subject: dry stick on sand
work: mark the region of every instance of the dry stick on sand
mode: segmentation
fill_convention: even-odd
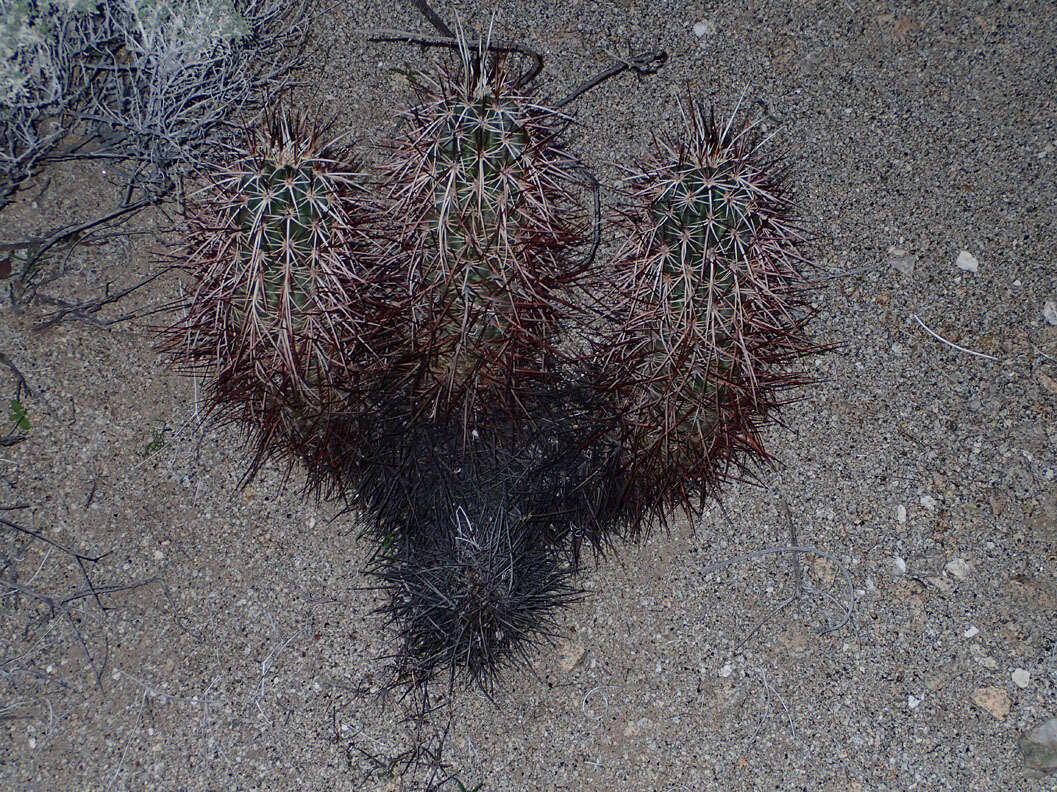
[[[928,327],[916,314],[910,315],[929,335],[947,345],[959,351],[975,356],[999,362],[1000,358],[961,346],[950,341],[940,335]]]
[[[810,546],[799,545],[794,521],[784,498],[781,502],[787,518],[792,544],[783,547],[769,548],[743,554],[730,559],[712,564],[704,568],[703,574],[708,574],[747,560],[754,560],[768,556],[789,553],[793,554],[793,572],[796,591],[777,606],[736,645],[733,651],[736,652],[776,616],[792,604],[799,601],[806,595],[820,596],[843,610],[843,615],[840,620],[819,630],[820,636],[839,630],[854,618],[855,595],[853,582],[849,571],[835,556]],[[804,585],[802,570],[799,558],[800,554],[809,554],[824,558],[834,564],[843,577],[847,588],[847,603],[841,603],[832,595],[827,592]]]
[[[113,609],[102,602],[101,595],[130,591],[157,582],[159,578],[155,577],[124,584],[95,585],[89,573],[90,567],[106,557],[107,553],[94,556],[83,554],[38,532],[1,517],[0,525],[35,539],[72,557],[77,563],[87,587],[64,596],[53,596],[11,579],[3,581],[4,589],[0,596],[4,598],[11,595],[28,597],[37,600],[48,607],[48,621],[61,614],[72,628],[93,671],[97,686],[102,687],[102,677],[105,670],[105,657],[102,665],[98,665],[74,618],[71,605],[84,599],[93,599],[102,612]]]

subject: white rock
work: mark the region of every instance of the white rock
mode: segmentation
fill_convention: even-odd
[[[1043,309],[1043,316],[1047,323],[1053,326],[1057,326],[1057,301],[1050,300],[1045,302]]]
[[[889,265],[902,274],[908,275],[912,273],[918,260],[916,256],[910,254],[905,249],[893,246],[888,249]]]
[[[726,664],[719,670],[718,675],[723,678],[729,677],[732,673],[733,669],[732,664]]]
[[[693,33],[699,38],[714,35],[717,31],[715,24],[709,20],[701,20],[693,25]]]
[[[963,634],[965,639],[970,639],[974,637],[979,634],[979,630],[975,626],[971,625]]]
[[[899,523],[906,523],[907,517],[907,510],[904,504],[899,504],[896,509],[896,518]]]
[[[1028,671],[1024,669],[1018,668],[1013,670],[1011,677],[1014,684],[1021,689],[1028,687],[1030,680],[1030,675]]]
[[[917,708],[921,703],[922,699],[916,696],[912,695],[907,695],[907,704],[908,708],[913,709]]]
[[[907,566],[905,560],[898,556],[893,557],[893,562],[897,570],[901,574],[906,574]]]
[[[936,505],[936,500],[932,496],[928,495],[922,495],[920,498],[920,505],[925,508],[931,510],[935,509]]]
[[[956,261],[956,265],[960,270],[976,273],[979,271],[979,260],[966,250],[962,250],[958,255]]]
[[[962,558],[956,558],[948,562],[945,566],[946,571],[959,580],[963,580],[968,577],[972,570],[971,566]]]

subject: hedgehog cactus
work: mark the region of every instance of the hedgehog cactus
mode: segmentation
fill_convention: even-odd
[[[176,362],[206,377],[215,408],[227,417],[242,419],[258,442],[256,463],[280,450],[309,463],[327,465],[329,422],[354,407],[351,394],[377,363],[367,342],[380,319],[368,277],[372,269],[372,250],[365,228],[371,216],[356,174],[348,171],[349,151],[336,143],[323,143],[317,130],[298,120],[277,115],[251,136],[248,156],[220,173],[193,198],[188,210],[184,244],[175,259],[190,271],[197,283],[182,320],[170,330],[167,346]]]
[[[407,280],[412,350],[419,396],[436,406],[469,406],[483,401],[510,405],[525,382],[548,374],[564,305],[564,291],[575,273],[568,254],[579,240],[575,218],[580,216],[572,187],[571,160],[555,147],[554,139],[564,122],[563,117],[519,92],[517,82],[508,75],[505,61],[462,44],[456,70],[416,77],[423,103],[406,116],[408,131],[398,142],[385,175],[396,224],[404,230],[399,257]]]
[[[752,126],[734,127],[734,118],[721,126],[691,101],[684,114],[687,128],[676,142],[662,143],[657,157],[632,176],[633,203],[622,219],[625,241],[615,266],[614,290],[621,308],[620,331],[609,358],[610,386],[626,394],[625,422],[632,474],[664,498],[675,495],[689,505],[689,495],[707,495],[728,465],[743,466],[753,457],[766,457],[757,434],[762,421],[782,400],[780,391],[805,379],[788,367],[791,361],[812,351],[801,330],[808,311],[801,298],[803,259],[797,248],[803,237],[790,222],[791,206],[777,182],[772,163],[759,159],[759,140]]]

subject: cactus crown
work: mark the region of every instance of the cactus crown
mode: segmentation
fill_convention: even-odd
[[[319,341],[319,333],[337,341],[334,310],[341,312],[349,300],[347,292],[357,275],[357,259],[345,249],[356,208],[350,204],[350,194],[356,192],[355,174],[341,171],[327,155],[316,131],[300,121],[281,115],[273,118],[265,129],[254,138],[250,156],[217,179],[215,200],[223,228],[224,247],[230,245],[231,259],[220,255],[211,262],[222,270],[237,266],[240,271],[229,304],[239,331],[254,339],[269,339],[285,349],[293,332],[299,333],[301,341]],[[293,374],[299,369],[296,359],[287,359]]]
[[[667,297],[677,309],[689,295],[697,295],[701,284],[712,283],[726,293],[732,286],[731,264],[746,254],[761,223],[751,185],[730,161],[713,164],[706,156],[704,162],[683,165],[675,169],[655,200],[652,211],[656,241],[665,251],[660,263],[671,284]]]
[[[307,307],[313,287],[313,262],[327,244],[330,231],[327,219],[330,212],[328,195],[333,189],[327,174],[318,170],[310,158],[273,157],[266,154],[253,170],[238,177],[236,193],[240,198],[232,220],[238,231],[238,255],[246,263],[257,257],[261,268],[262,302],[258,307],[263,312],[276,313],[284,294],[288,295],[293,308],[297,309],[292,318]]]
[[[474,102],[457,99],[444,101],[438,109],[437,128],[430,155],[436,178],[435,203],[437,218],[438,247],[450,255],[478,259],[488,254],[498,236],[507,231],[501,226],[509,221],[510,205],[519,201],[526,165],[521,160],[529,144],[529,138],[515,106],[489,93]],[[487,274],[475,268],[470,278],[484,279]]]

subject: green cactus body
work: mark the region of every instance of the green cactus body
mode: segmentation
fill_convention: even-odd
[[[496,247],[496,239],[511,232],[499,225],[517,221],[513,216],[526,166],[521,160],[529,144],[528,134],[519,119],[516,107],[489,96],[472,103],[449,101],[441,110],[432,159],[436,179],[435,204],[438,248],[449,258],[470,260],[470,283],[488,282],[490,275],[482,263]]]
[[[808,353],[800,330],[805,312],[798,293],[800,256],[794,249],[800,238],[786,219],[789,207],[770,174],[754,157],[756,147],[747,128],[719,127],[691,104],[687,114],[689,130],[662,149],[661,155],[633,177],[636,201],[624,220],[626,239],[615,268],[621,274],[613,300],[627,311],[610,359],[627,395],[627,421],[636,460],[679,491],[711,484],[726,461],[740,464],[735,451],[761,454],[755,426],[777,401],[776,391],[800,379],[777,364]]]
[[[310,166],[266,162],[257,173],[245,175],[239,182],[238,191],[243,197],[232,222],[240,231],[239,258],[247,263],[257,256],[260,260],[265,312],[274,315],[279,313],[284,296],[290,300],[291,317],[295,323],[310,304],[315,286],[311,266],[325,244],[328,215],[328,187],[325,177]],[[247,300],[253,299],[247,291]]]
[[[762,224],[754,209],[755,200],[749,188],[736,179],[728,162],[717,166],[685,166],[677,171],[656,201],[652,214],[657,225],[656,234],[657,243],[668,251],[661,264],[670,286],[662,297],[678,308],[686,302],[688,292],[698,305],[698,313],[705,313],[709,309],[701,303],[709,291],[728,294],[733,284],[736,261],[751,247],[753,236]],[[700,289],[706,283],[711,289]]]
[[[258,439],[261,459],[281,450],[310,463],[310,476],[328,488],[331,417],[354,410],[352,393],[367,381],[366,371],[379,363],[368,356],[370,332],[381,323],[366,274],[375,260],[364,229],[372,216],[354,174],[342,170],[352,157],[348,151],[319,144],[316,131],[300,120],[276,117],[251,136],[249,155],[216,175],[188,210],[188,232],[178,257],[199,281],[185,319],[171,331],[169,347],[177,361],[207,375],[216,407],[241,420]]]
[[[584,215],[568,186],[569,159],[552,144],[562,117],[520,94],[506,76],[501,62],[493,62],[486,53],[464,52],[459,71],[434,78],[422,74],[415,82],[424,88],[423,103],[408,115],[409,134],[400,142],[386,172],[396,222],[404,229],[401,252],[409,286],[412,357],[417,365],[419,394],[436,405],[463,406],[495,398],[507,404],[519,401],[517,391],[529,378],[546,375],[546,358],[560,326],[562,296],[570,279],[569,250],[580,240],[571,223]]]
[[[520,187],[527,176],[522,158],[531,141],[518,116],[518,108],[491,95],[471,103],[452,100],[441,111],[432,161],[435,175],[435,243],[439,256],[463,271],[450,282],[439,287],[448,291],[445,301],[449,303],[446,333],[453,337],[462,335],[462,316],[478,307],[485,310],[475,338],[462,340],[485,344],[500,343],[509,328],[503,322],[511,318],[511,300],[503,282],[509,263],[502,259],[511,253],[504,240],[521,232],[516,226]],[[438,375],[452,374],[465,376],[476,362],[464,356],[452,361],[458,368],[453,372],[436,371]],[[433,288],[447,273],[449,267],[440,266],[425,274],[424,284]]]

